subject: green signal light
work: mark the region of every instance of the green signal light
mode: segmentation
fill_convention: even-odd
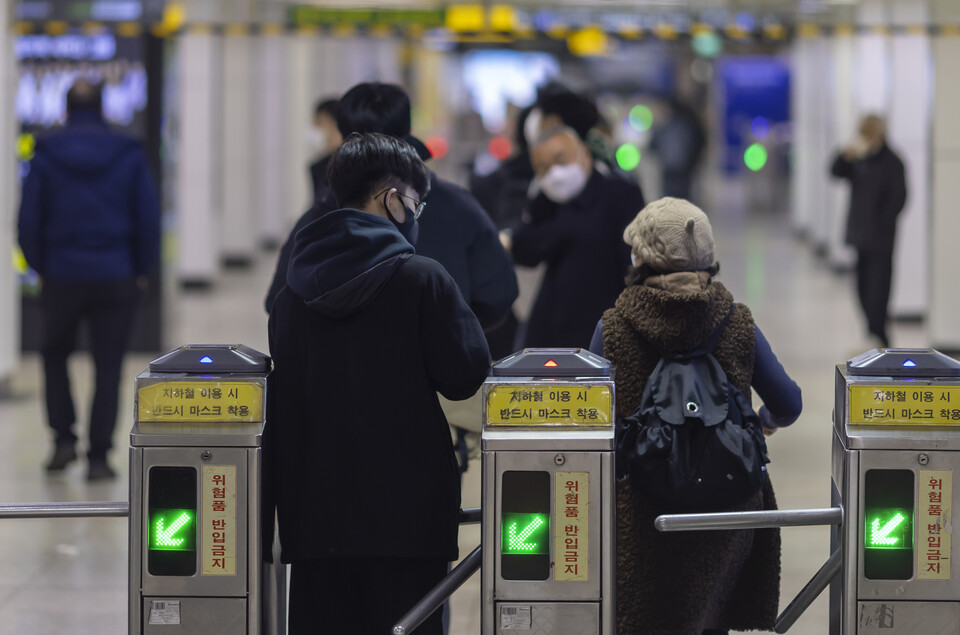
[[[912,524],[909,512],[905,510],[878,510],[873,514],[869,514],[865,520],[865,548],[872,549],[911,549],[913,541],[912,530]]]
[[[503,515],[501,550],[502,554],[538,555],[549,554],[549,541],[548,537],[549,517],[545,514],[521,513],[507,513]]]
[[[768,153],[764,146],[758,143],[754,143],[749,146],[744,153],[744,164],[752,171],[759,171],[766,165],[768,158]]]
[[[192,551],[195,547],[195,533],[194,526],[195,512],[191,510],[163,510],[153,514],[151,520],[150,548],[155,550],[178,551]]]
[[[639,164],[641,157],[641,153],[638,147],[633,144],[626,143],[620,146],[616,152],[616,161],[621,169],[628,172],[636,169]]]
[[[628,118],[629,125],[639,132],[642,132],[650,129],[653,122],[653,114],[651,109],[647,106],[639,103],[630,110]]]

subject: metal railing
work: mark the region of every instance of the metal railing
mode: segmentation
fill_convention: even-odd
[[[791,510],[769,510],[761,511],[660,515],[654,522],[655,528],[662,532],[753,529],[762,529],[798,526],[840,525],[843,521],[843,507],[817,509]],[[820,594],[840,574],[842,567],[842,553],[839,549],[834,551],[826,562],[777,618],[775,624],[775,633],[785,634]]]
[[[129,517],[129,502],[45,502],[43,503],[22,503],[0,504],[0,519],[57,518]]]

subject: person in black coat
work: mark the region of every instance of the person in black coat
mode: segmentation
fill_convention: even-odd
[[[539,193],[529,205],[525,221],[512,235],[512,253],[517,264],[531,266],[546,262],[546,271],[527,326],[524,345],[528,347],[588,347],[596,323],[605,309],[613,304],[622,290],[630,261],[629,250],[622,241],[623,230],[644,206],[642,194],[636,185],[613,175],[604,175],[596,169],[588,149],[573,129],[556,127],[542,132],[530,152]]]
[[[857,270],[857,289],[860,303],[866,317],[869,333],[878,339],[881,346],[890,346],[886,327],[897,219],[905,204],[907,197],[905,171],[902,161],[886,143],[885,124],[882,118],[871,115],[861,120],[858,139],[836,156],[831,168],[832,176],[850,181],[851,189],[845,242],[854,247],[858,253]]]
[[[413,147],[391,136],[367,134],[350,136],[332,157],[329,173],[332,192],[344,207],[326,214],[297,233],[285,286],[276,297],[269,320],[269,344],[275,367],[268,384],[268,419],[264,441],[267,545],[272,541],[273,501],[276,505],[283,561],[291,563],[290,635],[317,633],[318,619],[329,633],[387,633],[398,619],[444,577],[449,562],[458,558],[459,475],[449,430],[436,393],[456,401],[468,398],[478,391],[489,368],[489,353],[480,324],[464,300],[451,276],[435,261],[415,254],[411,243],[430,177]],[[442,630],[439,610],[417,632],[438,635]]]
[[[329,186],[327,178],[327,171],[330,157],[333,151],[342,143],[343,139],[337,126],[339,103],[338,99],[326,99],[319,102],[315,107],[314,118],[309,137],[309,143],[314,160],[309,167],[315,202],[321,200],[329,194]]]
[[[160,205],[145,152],[137,141],[111,131],[102,116],[102,86],[79,79],[67,94],[68,121],[64,130],[40,139],[23,186],[19,220],[19,242],[28,264],[42,277],[41,309],[43,318],[42,352],[44,367],[47,419],[55,435],[55,451],[46,466],[47,472],[60,472],[77,457],[76,413],[70,387],[68,360],[74,351],[80,323],[87,323],[97,382],[90,413],[87,479],[95,481],[117,476],[107,461],[116,423],[122,365],[140,293],[160,261]]]
[[[416,253],[438,261],[455,280],[461,293],[484,327],[493,326],[506,316],[519,292],[512,261],[501,244],[495,227],[478,203],[467,191],[438,177],[430,172],[431,189],[425,200],[430,210],[419,227],[419,238],[415,241]],[[338,114],[338,127],[344,137],[356,132],[361,133],[375,132],[401,138],[415,147],[424,161],[430,158],[429,151],[420,141],[410,136],[411,115],[409,98],[402,88],[390,84],[364,83],[351,88],[340,100]],[[339,206],[333,195],[321,198],[298,222],[279,254],[276,272],[265,301],[265,308],[269,314],[274,297],[286,283],[286,273],[295,234],[306,225]]]

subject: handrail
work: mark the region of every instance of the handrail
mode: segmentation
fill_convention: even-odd
[[[481,546],[478,546],[452,570],[406,614],[399,620],[392,630],[393,635],[405,635],[411,633],[425,621],[468,579],[480,568],[482,563]]]
[[[843,510],[840,506],[821,509],[781,510],[662,515],[656,518],[654,525],[661,532],[748,529],[759,529],[795,526],[836,525],[842,524]]]
[[[841,572],[842,564],[841,549],[836,549],[827,561],[803,588],[794,599],[784,610],[775,622],[775,632],[779,634],[786,633],[820,594],[836,577]]]
[[[0,519],[57,518],[129,517],[129,502],[120,502],[57,502],[0,504]]]

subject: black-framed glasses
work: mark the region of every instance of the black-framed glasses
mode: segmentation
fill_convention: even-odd
[[[420,201],[410,196],[401,193],[396,188],[392,187],[384,190],[378,194],[375,198],[379,198],[381,195],[385,195],[392,190],[396,190],[396,194],[403,199],[407,199],[414,203],[414,211],[413,209],[414,220],[418,220],[422,214],[427,203],[424,201]],[[385,197],[384,199],[384,205],[386,206]]]

